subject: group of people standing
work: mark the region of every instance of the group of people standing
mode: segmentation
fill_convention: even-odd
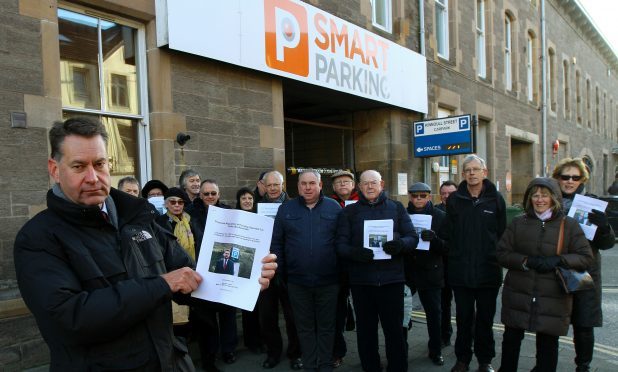
[[[592,210],[586,218],[598,228],[591,241],[586,238],[578,222],[566,215],[576,195],[584,194],[589,172],[581,159],[562,159],[550,178],[533,178],[523,197],[524,212],[507,226],[505,201],[489,179],[484,159],[471,154],[463,160],[461,184],[444,183],[440,189],[442,205],[432,206],[430,185],[415,183],[410,187],[408,208],[388,197],[381,174],[373,169],[361,172],[358,184],[353,173],[343,170],[332,175],[333,198],[323,195],[321,174],[308,168],[298,176],[298,197],[290,200],[283,188],[283,177],[277,170],[261,174],[254,190],[242,187],[236,194],[236,208],[255,213],[258,203],[281,203],[274,219],[271,253],[262,260],[261,291],[255,311],[242,313],[244,344],[254,352],[267,352],[262,367],[269,370],[279,364],[283,350],[278,311],[280,303],[286,324],[290,369],[329,371],[341,364],[347,348],[343,335],[351,292],[362,370],[372,372],[384,369],[378,346],[378,324],[384,333],[387,371],[408,371],[407,327],[404,317],[404,285],[418,293],[427,315],[428,356],[435,365],[444,365],[441,349],[450,343],[450,293],[454,294],[457,329],[453,372],[468,371],[474,355],[480,372],[491,371],[495,350],[493,323],[499,289],[503,283],[501,319],[505,326],[500,371],[516,371],[524,332],[536,332],[537,352],[535,372],[556,371],[559,339],[573,324],[577,371],[589,371],[594,349],[594,327],[601,327],[601,249],[612,248],[615,236],[604,211]],[[195,268],[209,207],[231,208],[221,202],[218,184],[188,169],[181,174],[177,188],[152,179],[141,190],[142,199],[126,195],[140,190],[136,179],[121,179],[117,190],[111,189],[105,130],[100,122],[85,117],[55,123],[50,132],[51,155],[47,168],[56,185],[47,194],[48,208],[29,221],[16,236],[14,260],[22,297],[32,311],[51,352],[51,370],[193,370],[193,364],[179,338],[197,336],[204,370],[219,371],[215,362],[219,354],[228,365],[236,362],[237,333],[235,308],[188,297],[203,280]],[[558,267],[590,271],[596,288],[570,294],[562,291],[555,271]],[[173,328],[171,298],[179,305],[189,306],[188,317],[179,316]],[[411,219],[420,214],[432,216],[431,227],[417,231]],[[144,199],[163,198],[166,213],[159,215]],[[428,243],[428,249],[419,249],[419,240]],[[223,252],[222,267],[230,259]],[[502,267],[508,270],[503,282]],[[380,241],[378,248],[368,242]]]
[[[436,366],[444,365],[441,349],[449,345],[452,332],[450,304],[454,296],[457,330],[453,372],[467,371],[474,355],[478,361],[478,371],[494,371],[491,363],[495,355],[493,324],[499,290],[503,283],[502,267],[507,269],[502,296],[501,320],[505,324],[500,371],[516,371],[524,331],[537,332],[537,371],[556,371],[559,336],[566,334],[570,324],[574,326],[577,371],[589,371],[594,345],[594,327],[602,326],[599,249],[613,248],[614,234],[603,211],[592,210],[587,219],[598,226],[594,239],[588,242],[576,220],[566,216],[575,195],[584,193],[584,186],[589,177],[588,170],[580,159],[565,159],[558,164],[551,178],[534,178],[528,186],[523,199],[524,212],[507,226],[505,201],[488,177],[484,159],[472,154],[463,160],[461,184],[447,181],[440,187],[441,204],[433,206],[431,186],[421,182],[413,184],[408,191],[409,201],[407,209],[399,202],[389,199],[379,172],[371,169],[362,173],[357,186],[354,173],[343,170],[331,175],[333,193],[330,198],[324,195],[320,173],[312,170],[301,172],[298,181],[298,197],[290,200],[283,188],[283,176],[277,171],[261,173],[254,190],[244,186],[236,194],[236,208],[255,213],[259,202],[281,203],[275,218],[271,252],[277,255],[279,267],[269,288],[261,293],[254,312],[243,311],[243,333],[246,346],[256,352],[267,352],[262,368],[272,368],[280,363],[283,347],[279,323],[279,307],[283,310],[288,342],[287,354],[291,369],[330,370],[341,365],[347,349],[343,335],[347,316],[355,317],[359,355],[364,371],[378,371],[382,369],[378,346],[378,323],[385,332],[387,371],[407,371],[407,318],[404,313],[404,286],[418,294],[426,314],[428,336],[427,355]],[[187,169],[180,177],[180,188],[168,189],[158,181],[150,181],[142,190],[142,196],[164,194],[167,214],[156,220],[179,238],[179,242],[193,257],[198,251],[209,205],[230,208],[219,201],[219,190],[214,180],[200,181],[198,173]],[[234,363],[236,343],[235,309],[216,304],[219,315],[218,328],[213,309],[207,321],[192,324],[216,346],[201,346],[204,369],[214,370],[219,337],[224,362]],[[559,266],[580,270],[588,269],[595,281],[595,289],[569,294],[562,292],[554,271]],[[389,259],[376,259],[366,240],[367,221],[393,220],[393,237],[381,245]],[[410,218],[417,214],[431,215],[431,227],[417,232]],[[556,251],[559,234],[563,234],[564,251],[560,254]],[[419,239],[429,243],[429,250],[416,249]],[[348,313],[350,293],[354,304],[354,315]],[[182,199],[188,206],[184,211],[179,206]]]

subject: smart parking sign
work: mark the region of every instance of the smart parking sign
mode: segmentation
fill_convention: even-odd
[[[471,115],[463,115],[431,120],[414,122],[414,157],[421,157],[444,156],[456,154],[464,154],[473,152],[472,143],[472,130]]]

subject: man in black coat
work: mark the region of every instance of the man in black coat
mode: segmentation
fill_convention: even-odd
[[[441,311],[441,290],[444,286],[444,278],[443,255],[447,252],[443,241],[435,233],[440,230],[446,214],[434,207],[431,201],[431,187],[421,181],[412,185],[408,190],[409,200],[407,211],[410,215],[428,215],[432,217],[430,229],[423,229],[420,235],[422,240],[429,243],[429,250],[422,250],[417,247],[410,256],[406,258],[406,281],[412,292],[418,291],[421,302],[425,311],[427,321],[429,357],[435,365],[444,365],[444,360],[441,354]]]
[[[337,252],[347,262],[357,326],[358,349],[362,367],[366,371],[381,371],[380,356],[378,352],[378,320],[382,327],[386,345],[387,371],[406,372],[408,367],[405,341],[401,330],[403,321],[404,269],[404,257],[412,252],[418,242],[418,237],[409,216],[401,203],[387,198],[380,173],[374,170],[369,170],[362,173],[360,179],[361,196],[358,202],[345,208],[338,218]],[[385,259],[378,257],[374,260],[374,252],[381,253],[379,248],[370,249],[371,243],[370,225],[389,220],[393,222],[392,239],[382,243],[383,253],[391,255]]]
[[[475,155],[468,155],[462,163],[462,175],[465,179],[460,184],[456,192],[450,195],[446,208],[446,219],[439,234],[445,240],[448,247],[448,281],[453,290],[456,304],[457,333],[455,347],[457,361],[451,372],[468,371],[468,366],[472,358],[472,340],[474,334],[474,352],[479,364],[478,372],[492,372],[491,360],[495,357],[495,343],[493,333],[493,319],[495,314],[497,295],[502,282],[502,272],[496,257],[496,246],[506,226],[506,209],[505,202],[493,183],[487,179],[487,168],[483,159]]]
[[[215,267],[215,273],[219,273],[223,274],[234,275],[234,265],[232,260],[230,260],[230,251],[229,249],[225,249],[223,253],[223,257],[216,262]]]
[[[23,299],[33,314],[50,351],[50,371],[117,370],[194,370],[186,349],[172,334],[171,297],[195,291],[202,278],[191,268],[194,264],[172,235],[160,228],[154,221],[156,213],[148,202],[111,188],[107,148],[107,132],[99,121],[89,118],[72,118],[62,122],[56,122],[49,133],[51,156],[48,160],[48,170],[55,183],[47,195],[48,209],[38,214],[23,226],[15,239],[14,256],[17,279]],[[277,265],[268,264],[272,270]]]

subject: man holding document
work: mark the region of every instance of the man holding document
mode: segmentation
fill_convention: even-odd
[[[411,255],[405,259],[406,281],[413,294],[417,291],[426,315],[428,333],[429,337],[428,346],[429,351],[428,356],[435,365],[444,365],[444,360],[441,354],[441,290],[444,286],[444,277],[443,256],[448,252],[444,243],[435,233],[440,230],[446,213],[434,207],[431,201],[431,187],[423,182],[417,182],[408,189],[409,201],[407,210],[416,228],[423,227],[420,234],[421,240]]]
[[[369,170],[362,173],[360,179],[360,200],[344,209],[338,220],[337,250],[348,266],[352,294],[357,322],[358,349],[363,370],[370,371],[381,371],[380,357],[378,351],[378,320],[382,326],[386,345],[387,371],[407,371],[406,349],[401,327],[403,320],[404,266],[403,257],[411,253],[417,245],[418,237],[409,216],[401,203],[387,198],[380,173],[374,170]]]

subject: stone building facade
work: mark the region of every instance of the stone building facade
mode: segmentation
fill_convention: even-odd
[[[142,183],[154,177],[174,186],[183,169],[194,168],[204,177],[218,180],[224,200],[231,202],[238,187],[254,184],[260,172],[274,168],[285,174],[289,190],[294,195],[295,183],[294,167],[323,168],[326,182],[331,169],[346,168],[356,171],[375,168],[382,173],[391,196],[405,202],[406,194],[398,195],[398,181],[409,184],[422,180],[437,187],[442,179],[460,180],[462,155],[421,159],[413,157],[413,123],[422,119],[468,114],[478,117],[477,153],[487,159],[490,179],[497,183],[509,202],[520,202],[525,185],[533,177],[552,169],[557,160],[565,156],[584,157],[592,170],[590,191],[604,195],[618,164],[618,58],[574,1],[545,0],[546,53],[542,53],[541,0],[427,0],[421,1],[311,0],[307,3],[417,53],[426,52],[428,112],[415,111],[160,46],[157,27],[164,1],[78,0],[9,0],[0,2],[0,163],[1,216],[0,238],[0,365],[11,371],[47,363],[46,348],[16,286],[12,255],[14,237],[24,222],[45,207],[45,194],[51,184],[45,166],[48,155],[47,132],[53,121],[73,115],[94,115],[102,118],[114,138],[110,152],[114,179],[134,174]],[[547,65],[546,137],[543,136],[543,63]],[[174,140],[180,131],[192,137],[183,147]],[[554,156],[551,147],[557,141],[559,146]],[[423,14],[424,34],[418,15]]]

